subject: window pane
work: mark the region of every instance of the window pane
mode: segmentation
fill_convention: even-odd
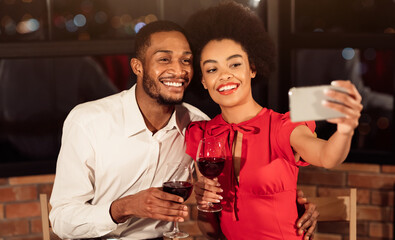
[[[150,0],[142,2],[138,0],[58,0],[53,2],[53,39],[58,40],[70,39],[81,40],[99,39],[124,38],[133,37],[142,24],[157,20],[160,13],[160,8],[159,1]]]
[[[206,8],[219,2],[221,0],[105,0],[58,0],[54,1],[32,0],[4,0],[0,2],[0,41],[7,42],[13,41],[52,40],[87,40],[132,38],[141,27],[145,24],[160,19],[164,19],[176,22],[183,25],[185,21],[192,13],[201,8]],[[260,0],[238,0],[237,2],[247,5],[254,9],[259,5]],[[47,11],[47,4],[48,2],[50,11]],[[48,23],[48,15],[51,20]]]
[[[46,1],[40,0],[27,0],[23,1],[17,0],[4,0],[0,2],[0,42],[21,41],[31,41],[44,40],[47,36],[47,16]]]
[[[295,51],[295,60],[293,65],[294,71],[293,86],[305,86],[325,84],[330,84],[331,80],[342,79],[348,79],[353,82],[362,96],[362,102],[364,106],[359,126],[355,132],[352,148],[355,150],[392,152],[395,144],[394,139],[394,126],[393,122],[395,51],[370,48],[366,49],[356,49],[347,48],[343,49],[300,49]],[[335,130],[335,125],[323,122],[317,122],[317,132],[319,137],[328,138]]]
[[[62,127],[65,118],[73,107],[80,103],[104,97],[130,87],[129,56],[100,56],[98,57],[75,57],[24,59],[0,59],[0,154],[1,158],[0,163],[12,163],[38,161],[55,161],[59,150]],[[115,73],[114,66],[118,66]],[[125,60],[126,64],[122,64]]]
[[[331,32],[354,33],[395,33],[395,2],[391,0],[381,0],[377,1],[371,0],[354,0],[350,1],[338,0],[295,0],[295,32]]]

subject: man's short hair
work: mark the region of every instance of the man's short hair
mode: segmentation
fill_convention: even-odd
[[[145,51],[150,45],[151,44],[150,39],[151,35],[158,32],[165,32],[176,31],[182,33],[185,37],[186,35],[183,28],[177,24],[173,22],[169,21],[162,20],[158,21],[152,22],[146,25],[142,28],[140,30],[137,34],[135,40],[135,47],[136,57],[141,60],[144,60]]]

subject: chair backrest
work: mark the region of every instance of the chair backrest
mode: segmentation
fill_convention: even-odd
[[[357,212],[356,208],[357,198],[357,192],[356,188],[350,188],[350,194],[345,196],[323,197],[319,197],[309,198],[309,202],[315,203],[320,214],[318,218],[318,222],[323,221],[345,221],[349,222],[349,240],[356,240],[357,234]]]
[[[50,227],[48,211],[48,203],[47,194],[40,194],[40,199],[41,217],[42,226],[43,236],[43,240],[50,240]]]

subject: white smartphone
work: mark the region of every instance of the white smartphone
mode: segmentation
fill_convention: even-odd
[[[344,117],[345,115],[337,111],[322,105],[322,101],[326,100],[340,103],[329,97],[324,94],[325,89],[330,89],[346,93],[345,89],[340,87],[336,87],[331,85],[319,85],[321,86],[299,87],[294,87],[290,89],[288,93],[289,97],[289,105],[291,121],[294,122],[316,120],[316,121],[329,119],[334,118]]]

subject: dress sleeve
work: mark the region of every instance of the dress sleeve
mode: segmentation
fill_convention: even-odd
[[[287,113],[283,114],[278,127],[279,127],[277,137],[277,143],[282,153],[287,160],[290,161],[298,166],[307,166],[310,164],[301,159],[297,162],[295,162],[295,160],[294,153],[290,144],[290,136],[292,132],[296,127],[301,125],[305,125],[310,129],[312,133],[314,133],[316,126],[315,121],[297,122],[292,122],[290,119],[290,115],[288,111]]]
[[[187,128],[185,135],[186,149],[186,153],[190,156],[195,160],[196,160],[196,155],[199,141],[204,137],[206,126],[207,121],[196,121],[190,123]]]

